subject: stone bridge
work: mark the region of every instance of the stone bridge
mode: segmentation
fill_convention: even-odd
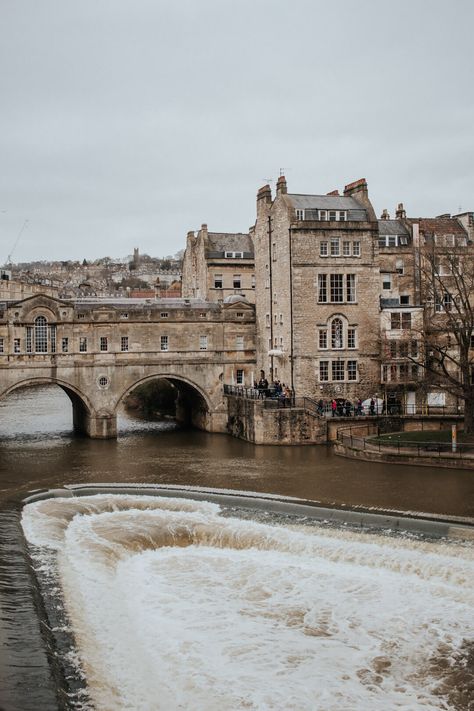
[[[255,309],[243,297],[233,296],[228,303],[217,304],[191,299],[165,299],[161,300],[123,299],[63,300],[43,295],[36,295],[25,299],[0,303],[0,399],[20,387],[54,383],[66,392],[72,403],[74,429],[94,438],[114,438],[117,432],[117,411],[125,396],[145,382],[165,378],[178,388],[177,419],[211,432],[225,432],[227,423],[227,404],[223,395],[223,383],[250,383],[255,369]]]

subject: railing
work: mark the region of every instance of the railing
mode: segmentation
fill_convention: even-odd
[[[359,412],[356,405],[341,398],[337,400],[337,406],[333,416],[340,418],[379,417],[414,416],[463,416],[463,408],[454,406],[447,406],[400,404],[375,404],[373,414],[368,406]],[[274,388],[270,387],[264,390],[240,385],[224,384],[224,394],[255,400],[259,399],[265,402],[272,401],[264,407],[288,407],[290,399],[292,407],[301,407],[322,417],[333,417],[331,402],[326,400],[321,406],[315,399],[306,396],[286,398],[286,403],[282,404],[285,398],[276,394]],[[279,405],[276,401],[281,401]]]
[[[399,440],[387,441],[390,436],[384,441],[374,440],[373,436],[379,434],[379,428],[375,425],[366,427],[373,428],[372,433],[368,430],[365,434],[352,432],[360,427],[340,428],[337,433],[337,441],[346,446],[363,451],[393,454],[408,454],[416,457],[449,456],[449,458],[474,458],[474,444],[456,444],[454,450],[452,442],[435,442],[431,441],[421,442],[412,442],[405,440],[401,442]]]
[[[232,385],[224,384],[224,394],[254,400],[260,400],[264,408],[269,409],[296,408],[304,409],[314,415],[321,417],[325,415],[324,410],[319,407],[317,402],[313,399],[308,397],[296,397],[295,395],[287,396],[283,393],[277,393],[274,388],[270,387],[264,390],[237,385]]]

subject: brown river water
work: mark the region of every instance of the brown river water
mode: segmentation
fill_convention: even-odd
[[[338,458],[326,446],[286,447],[258,447],[226,436],[176,428],[173,422],[148,422],[122,414],[119,424],[119,438],[115,441],[98,441],[76,436],[72,431],[72,408],[66,395],[56,386],[19,390],[0,403],[0,711],[58,709],[53,673],[49,670],[35,607],[41,604],[32,593],[33,586],[25,555],[25,545],[18,526],[22,499],[32,491],[82,483],[146,483],[179,484],[275,494],[309,500],[335,506],[414,512],[450,519],[474,519],[474,472],[470,471],[366,463]]]

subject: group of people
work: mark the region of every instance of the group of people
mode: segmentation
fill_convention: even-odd
[[[319,400],[317,410],[319,415],[321,416],[330,411],[333,417],[340,416],[361,416],[365,415],[363,401],[359,398],[352,404],[348,399],[340,398],[334,398],[328,402],[328,403],[322,399]],[[368,414],[372,416],[376,414],[376,402],[374,398],[371,398],[368,409]]]
[[[280,400],[284,405],[291,404],[293,395],[291,388],[290,388],[276,379],[270,385],[263,372],[259,381],[254,383],[254,387],[258,392],[258,397],[261,398],[271,397]]]

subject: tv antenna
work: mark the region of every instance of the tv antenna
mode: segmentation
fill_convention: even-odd
[[[25,219],[25,220],[21,228],[18,233],[11,250],[7,258],[6,264],[9,265],[12,263],[12,256],[16,248],[23,233],[27,227],[29,223],[29,219]]]

